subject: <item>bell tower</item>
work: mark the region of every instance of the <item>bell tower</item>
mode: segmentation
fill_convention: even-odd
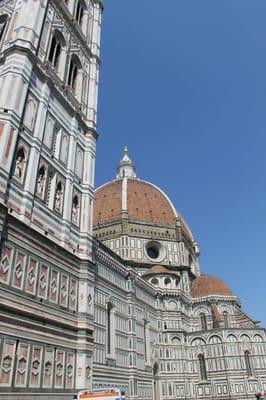
[[[0,105],[0,200],[2,205],[17,218],[68,250],[78,253],[80,257],[87,258],[91,251],[91,209],[94,178],[95,146],[97,135],[97,93],[98,89],[100,29],[102,6],[101,1],[70,0],[66,1],[31,1],[3,2],[1,20],[1,57],[0,82],[1,86]]]
[[[19,390],[29,393],[37,388],[54,394],[72,392],[74,388],[89,387],[91,378],[93,329],[92,216],[95,154],[97,135],[97,98],[99,77],[101,20],[103,8],[103,0],[3,0],[0,6],[0,231],[1,238],[0,259],[0,309],[4,311],[5,317],[0,316],[0,351],[1,363],[9,366],[0,372],[0,399],[7,398],[5,392],[15,393]],[[1,338],[2,331],[6,338]]]

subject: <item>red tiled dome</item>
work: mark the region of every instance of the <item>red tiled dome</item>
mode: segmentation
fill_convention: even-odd
[[[231,296],[235,295],[232,292],[224,282],[220,279],[214,276],[202,275],[193,280],[191,286],[191,296],[195,298],[198,297],[202,297],[210,295],[216,295]]]
[[[126,187],[123,187],[123,179],[118,179],[110,182],[95,190],[94,215],[93,219],[95,228],[101,226],[114,222],[121,221],[123,212],[126,210],[129,222],[139,222],[163,226],[163,225],[175,227],[178,219],[181,225],[181,229],[183,234],[187,239],[192,240],[192,235],[187,225],[181,216],[176,211],[169,199],[161,190],[152,184],[138,179],[128,178]],[[123,210],[123,197],[127,209]]]

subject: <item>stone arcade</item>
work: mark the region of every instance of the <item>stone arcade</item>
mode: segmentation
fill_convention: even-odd
[[[126,390],[128,399],[156,400],[171,399],[253,399],[255,392],[266,388],[266,353],[265,330],[243,312],[239,300],[223,282],[216,277],[200,274],[199,249],[187,224],[164,193],[154,185],[139,179],[126,149],[118,168],[116,178],[94,191],[95,146],[97,138],[97,101],[101,20],[103,5],[101,0],[2,0],[0,6],[0,315],[0,400],[71,399],[74,391],[91,387],[118,386]]]

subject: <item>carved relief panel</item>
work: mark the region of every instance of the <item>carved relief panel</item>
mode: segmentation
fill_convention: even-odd
[[[19,386],[21,387],[26,386],[28,370],[29,354],[29,345],[25,344],[20,344],[18,348],[17,355],[16,376],[15,382],[15,386]]]
[[[46,299],[47,298],[48,284],[48,280],[49,268],[47,265],[41,264],[39,280],[39,284],[38,293],[39,297]]]
[[[42,356],[42,348],[37,346],[34,346],[32,352],[32,356],[30,372],[30,379],[29,386],[34,387],[39,387],[40,385],[41,372]]]
[[[15,354],[16,343],[11,341],[7,341],[4,343],[1,362],[0,377],[0,386],[10,386],[11,384],[12,377],[13,373],[13,368],[14,364]]]
[[[77,281],[73,279],[71,279],[70,284],[70,291],[69,304],[69,308],[73,310],[76,310],[77,306]]]
[[[13,277],[12,286],[13,286],[19,289],[22,289],[23,282],[24,278],[26,255],[20,252],[17,252],[15,261],[13,273]]]
[[[54,303],[56,303],[58,302],[59,286],[59,272],[55,270],[52,270],[50,280],[50,287],[49,300]]]
[[[61,275],[60,288],[60,305],[67,307],[68,293],[68,289],[69,281],[68,276],[64,274]]]
[[[0,281],[4,283],[9,283],[9,280],[11,271],[12,259],[13,253],[13,249],[10,247],[6,247],[8,246],[4,247],[2,254],[2,257],[0,263]]]
[[[65,355],[63,351],[56,351],[56,355],[55,372],[55,387],[58,388],[62,388],[64,384],[64,377],[65,359]]]
[[[68,389],[72,389],[74,386],[74,375],[75,371],[74,367],[75,363],[74,354],[72,353],[67,353],[66,366],[66,388]]]
[[[25,291],[31,294],[35,294],[36,292],[37,277],[38,267],[38,263],[35,259],[31,258],[29,258],[26,275],[26,282]]]
[[[44,365],[43,374],[43,387],[47,388],[52,387],[53,378],[54,362],[54,350],[52,349],[47,348],[45,351]]]

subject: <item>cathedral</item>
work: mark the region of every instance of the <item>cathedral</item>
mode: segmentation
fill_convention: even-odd
[[[209,399],[234,400],[255,399],[255,394],[266,389],[266,331],[242,310],[240,300],[221,279],[201,273],[199,260],[200,250],[185,220],[165,193],[154,184],[141,179],[126,147],[113,179],[95,190],[94,183],[97,130],[97,102],[100,60],[100,41],[103,0],[1,0],[0,5],[0,400],[69,400],[81,389],[117,387],[125,391],[127,400],[158,400]]]

